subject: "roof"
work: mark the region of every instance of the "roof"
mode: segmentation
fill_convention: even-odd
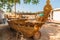
[[[60,11],[60,8],[56,8],[52,11]]]

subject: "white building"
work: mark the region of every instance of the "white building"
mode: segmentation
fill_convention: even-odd
[[[53,19],[51,21],[53,22],[60,23],[60,8],[55,8],[57,9],[53,9],[51,14],[50,17],[51,18]]]

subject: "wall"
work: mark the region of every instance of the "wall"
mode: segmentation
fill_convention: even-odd
[[[53,20],[60,21],[60,11],[54,11],[53,14]]]

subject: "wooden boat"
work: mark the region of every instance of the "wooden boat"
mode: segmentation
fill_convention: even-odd
[[[8,21],[10,27],[21,33],[25,36],[28,37],[32,37],[38,30],[39,32],[39,30],[41,27],[43,23],[39,23],[35,22],[36,23],[32,22],[24,22],[27,20],[22,21],[21,19],[17,20],[19,19],[16,20],[12,20]]]
[[[24,37],[29,37],[27,38],[33,37],[35,40],[35,38],[38,39],[39,39],[41,35],[40,31],[39,31],[42,26],[46,21],[48,19],[43,18],[46,16],[41,16],[43,17],[36,18],[35,20],[25,19],[21,18],[23,19],[15,18],[9,18],[8,23],[10,27],[24,35]],[[36,38],[36,37],[37,37],[38,38]]]
[[[41,14],[38,15],[40,15],[39,18],[36,19],[31,21],[30,19],[30,21],[27,19],[22,19],[24,18],[21,19],[17,18],[19,19],[16,18],[11,20],[10,18],[8,21],[8,23],[10,27],[17,31],[21,33],[26,37],[33,37],[35,39],[41,38],[39,37],[41,36],[39,31],[42,26],[47,20],[49,16],[52,9],[53,8],[49,5],[51,4],[49,4],[44,7],[44,11],[43,12],[45,13]],[[49,0],[46,2],[48,3]],[[48,8],[50,9],[47,9]],[[34,23],[34,21],[35,21],[35,22]]]

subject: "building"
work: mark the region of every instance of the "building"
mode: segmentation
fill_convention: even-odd
[[[53,9],[50,15],[50,22],[60,23],[60,8],[55,8],[57,9]]]

